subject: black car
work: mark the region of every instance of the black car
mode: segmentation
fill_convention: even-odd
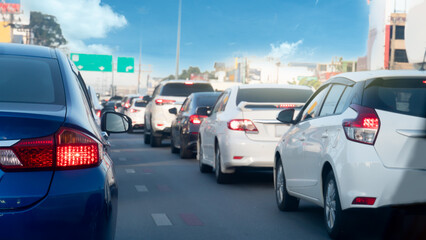
[[[169,112],[177,115],[176,119],[172,122],[171,129],[171,153],[178,153],[180,149],[180,154],[181,158],[189,158],[193,157],[196,150],[196,145],[198,138],[198,133],[200,125],[203,119],[208,116],[204,115],[199,115],[200,113],[197,114],[197,109],[204,107],[213,107],[218,98],[221,93],[219,92],[202,92],[191,94],[185,101],[182,106],[179,113],[177,113],[177,109],[175,108],[170,109]]]

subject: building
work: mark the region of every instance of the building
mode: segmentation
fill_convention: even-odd
[[[408,15],[407,16],[408,9],[412,6],[409,4],[415,1],[397,0],[372,0],[367,2],[370,6],[369,27],[369,32],[367,44],[367,56],[359,58],[360,65],[357,70],[368,70],[391,69],[413,69],[413,64],[409,63],[407,55],[405,40],[407,36],[405,33],[405,28]]]
[[[0,3],[0,42],[12,43],[31,44],[32,34],[29,28],[30,21],[30,17],[29,13],[23,12],[21,4],[19,0],[2,0]]]

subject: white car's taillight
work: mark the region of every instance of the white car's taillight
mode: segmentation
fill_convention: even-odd
[[[359,115],[354,119],[345,119],[343,122],[343,126],[347,139],[358,142],[373,145],[377,137],[380,125],[380,120],[375,110],[371,108],[360,106],[361,105],[352,104],[350,107],[356,111]]]
[[[247,119],[233,119],[228,122],[228,127],[230,130],[239,131],[244,131],[247,133],[252,133],[257,134],[258,132],[258,130],[255,125],[251,120]]]

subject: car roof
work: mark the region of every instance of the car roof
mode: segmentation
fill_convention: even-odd
[[[191,82],[195,83],[210,84],[208,81],[198,80],[165,80],[161,81],[161,84],[174,83],[180,83]]]
[[[193,93],[189,96],[193,95],[191,96],[195,97],[211,96],[217,96],[221,94],[221,92],[195,92],[197,93]]]
[[[241,85],[235,86],[236,88],[243,89],[248,89],[267,88],[279,88],[292,89],[311,90],[312,90],[312,88],[307,86],[296,85],[278,84],[247,84],[245,85]]]
[[[351,72],[335,75],[326,82],[330,82],[337,78],[346,78],[356,82],[363,81],[370,79],[377,78],[399,77],[426,77],[426,71],[414,70],[377,70],[373,71]]]
[[[56,58],[56,54],[54,49],[46,47],[41,46],[29,45],[20,44],[8,43],[0,43],[0,55],[5,55],[26,56],[33,57],[52,58]]]

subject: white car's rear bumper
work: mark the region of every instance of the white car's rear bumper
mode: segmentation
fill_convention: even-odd
[[[373,146],[362,145],[351,149],[357,149],[357,151],[348,150],[347,157],[347,161],[343,164],[337,166],[337,179],[339,187],[339,192],[341,200],[342,209],[353,208],[373,208],[396,205],[402,205],[418,203],[426,203],[426,189],[424,185],[426,182],[426,170],[388,168],[383,165]],[[356,197],[376,197],[374,206],[351,204]],[[350,145],[354,144],[361,145],[357,143],[351,143]]]
[[[222,155],[223,163],[224,168],[244,167],[273,167],[274,161],[274,154],[277,143],[277,141],[257,141],[251,140],[247,138],[244,132],[230,132],[226,137],[222,137],[219,141],[220,146]],[[237,158],[242,157],[241,160]]]

